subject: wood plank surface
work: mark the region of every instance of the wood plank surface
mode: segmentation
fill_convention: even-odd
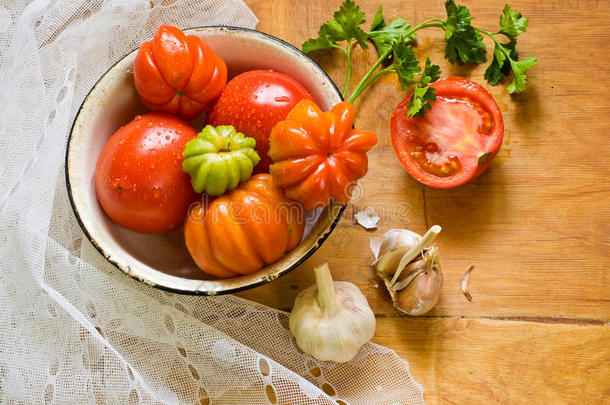
[[[602,403],[610,400],[610,190],[610,69],[607,63],[610,52],[610,33],[607,20],[610,3],[602,0],[516,0],[509,3],[531,20],[527,33],[520,38],[518,48],[521,55],[536,55],[540,63],[530,71],[527,91],[510,97],[505,90],[508,80],[493,88],[482,79],[485,66],[452,66],[443,59],[444,34],[435,28],[419,32],[417,57],[428,55],[441,66],[444,75],[461,75],[485,85],[495,97],[504,115],[506,132],[502,149],[485,174],[469,184],[449,191],[426,188],[409,177],[394,155],[389,138],[389,115],[404,96],[392,74],[380,79],[358,99],[356,127],[377,131],[379,143],[370,153],[370,171],[361,182],[362,195],[352,202],[331,237],[305,264],[276,282],[238,294],[273,307],[289,310],[298,292],[313,284],[312,267],[327,260],[336,279],[354,281],[367,297],[379,321],[374,341],[394,349],[411,363],[413,375],[424,387],[428,403]],[[444,227],[438,242],[445,281],[439,305],[424,318],[407,318],[391,307],[389,297],[372,271],[369,238],[392,228],[407,228],[422,233],[433,223]],[[257,29],[279,37],[299,47],[340,6],[340,0],[246,0],[260,20]],[[443,1],[382,0],[387,20],[401,16],[412,24],[444,15]],[[505,1],[494,0],[464,1],[475,17],[475,25],[494,30]],[[340,86],[344,83],[345,57],[341,52],[321,52],[311,55]],[[382,216],[378,231],[368,232],[353,223],[353,214],[370,205]],[[375,50],[354,50],[352,89],[376,58]],[[475,264],[469,284],[474,301],[468,302],[460,291],[460,279],[468,264]],[[358,0],[370,21],[381,0]]]

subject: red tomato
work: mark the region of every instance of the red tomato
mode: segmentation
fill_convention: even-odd
[[[182,120],[172,115],[164,113],[148,113],[135,119],[115,132],[103,148],[97,162],[95,178],[97,197],[105,213],[115,222],[124,227],[137,232],[154,234],[167,232],[183,225],[189,206],[197,197],[191,186],[189,176],[182,171],[182,153],[185,143],[196,136],[197,132]]]
[[[300,100],[305,99],[313,100],[312,96],[303,86],[290,76],[270,70],[254,70],[240,74],[229,81],[223,90],[221,96],[211,110],[207,119],[209,124],[214,126],[221,125],[232,125],[240,132],[256,139],[256,149],[262,159],[254,169],[255,173],[267,172],[272,161],[267,155],[269,147],[269,136],[276,123],[285,119],[288,114]]]
[[[415,179],[423,184],[436,188],[449,188],[461,185],[475,178],[485,170],[501,147],[504,129],[503,117],[496,102],[486,89],[476,83],[462,78],[450,77],[435,82],[432,86],[436,89],[437,99],[423,118],[407,117],[409,96],[398,105],[391,118],[391,135],[393,147],[402,165]]]

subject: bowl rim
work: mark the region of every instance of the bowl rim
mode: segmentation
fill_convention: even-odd
[[[70,179],[69,166],[70,147],[76,123],[89,97],[106,75],[120,62],[139,49],[139,47],[123,55],[105,71],[86,94],[75,115],[68,135],[64,163],[64,173],[69,202],[80,228],[94,248],[110,263],[124,274],[145,284],[161,290],[185,295],[210,296],[230,294],[250,289],[264,285],[292,271],[308,259],[314,252],[318,250],[330,235],[338,223],[346,209],[346,205],[341,205],[335,217],[310,249],[294,263],[286,268],[274,274],[275,277],[265,277],[252,284],[220,290],[186,290],[158,284],[144,278],[126,269],[109,255],[90,234],[80,215],[75,203]],[[337,86],[324,69],[323,69],[312,59],[295,46],[275,36],[255,29],[225,25],[208,25],[206,26],[196,26],[183,29],[184,33],[191,30],[212,29],[247,32],[277,42],[307,59],[322,76],[326,78],[341,100],[345,100]]]

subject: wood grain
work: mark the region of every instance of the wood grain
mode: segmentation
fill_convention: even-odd
[[[610,399],[610,352],[608,327],[601,326],[563,325],[532,322],[445,318],[401,318],[379,318],[375,342],[390,347],[395,347],[398,354],[409,361],[413,377],[424,386],[426,404],[599,404]]]
[[[443,59],[444,38],[441,30],[420,31],[417,58],[428,56],[441,66],[444,75],[460,75],[486,85],[503,111],[506,130],[502,149],[486,173],[470,184],[451,190],[436,190],[419,185],[401,167],[392,150],[389,135],[389,115],[404,96],[392,74],[381,78],[357,100],[357,127],[377,131],[380,143],[370,152],[370,171],[361,182],[362,195],[351,203],[337,228],[321,249],[302,266],[273,283],[238,295],[278,308],[290,309],[297,293],[313,283],[312,267],[327,260],[336,279],[356,282],[380,319],[374,340],[396,350],[412,364],[414,377],[423,384],[431,403],[599,403],[610,398],[610,359],[610,270],[610,141],[610,69],[607,62],[610,51],[610,33],[607,22],[610,3],[600,0],[514,1],[510,4],[530,19],[529,31],[519,40],[518,51],[523,55],[536,55],[540,63],[530,71],[527,92],[511,97],[504,90],[510,79],[493,88],[482,79],[485,66],[452,66]],[[408,228],[421,233],[433,223],[444,227],[439,240],[445,282],[440,303],[426,318],[408,319],[390,306],[388,296],[370,268],[369,238],[392,228]],[[340,0],[248,0],[248,4],[260,20],[258,29],[280,37],[298,47],[340,6]],[[414,24],[428,18],[444,16],[443,1],[421,1],[383,0],[386,19],[401,17]],[[465,1],[479,26],[494,30],[505,1],[491,0]],[[345,57],[341,52],[321,52],[311,55],[340,86],[344,83]],[[378,231],[368,232],[353,223],[352,214],[367,206],[375,207],[382,217]],[[355,49],[352,88],[376,59],[376,51]],[[474,301],[468,302],[460,291],[460,278],[469,264],[475,265],[469,282]],[[380,0],[358,0],[370,22]]]

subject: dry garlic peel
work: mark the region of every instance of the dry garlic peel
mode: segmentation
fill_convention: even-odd
[[[379,273],[386,275],[394,273],[401,259],[405,253],[415,246],[421,237],[419,234],[405,229],[392,229],[384,234],[382,238],[375,238],[378,240],[371,240],[371,247],[376,259],[373,263]],[[374,243],[379,246],[374,247]]]
[[[322,361],[346,362],[354,358],[360,347],[373,337],[376,323],[375,316],[369,306],[365,297],[353,283],[347,282],[333,282],[327,263],[315,268],[316,284],[300,293],[297,297],[291,314],[289,318],[289,325],[299,347],[305,352]]]
[[[371,241],[371,247],[376,259],[373,264],[376,268],[378,274],[383,280],[389,292],[395,307],[411,316],[421,315],[432,309],[438,301],[443,281],[437,246],[428,247],[441,230],[440,226],[436,225],[429,229],[423,237],[413,232],[402,229],[395,229],[387,232],[384,236],[382,241]]]

